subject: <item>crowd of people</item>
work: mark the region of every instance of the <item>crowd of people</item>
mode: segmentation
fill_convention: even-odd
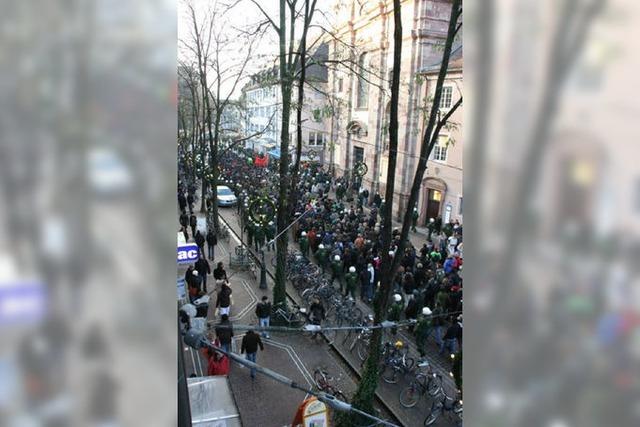
[[[380,286],[381,273],[384,200],[379,193],[370,194],[347,177],[335,177],[319,164],[306,163],[300,166],[296,191],[289,200],[293,202],[291,219],[293,240],[305,257],[315,260],[334,285],[344,294],[371,304]],[[461,348],[462,332],[462,301],[463,227],[456,218],[446,222],[439,217],[428,220],[422,246],[415,246],[408,240],[402,253],[398,253],[400,229],[392,229],[392,243],[389,256],[400,257],[400,266],[392,281],[393,287],[387,319],[396,321],[413,319],[417,322],[409,329],[415,336],[419,352],[424,357],[428,340],[432,337],[441,352],[455,353]],[[265,167],[255,167],[248,153],[228,151],[221,158],[220,184],[229,186],[238,198],[237,210],[247,244],[255,250],[274,250],[273,240],[276,235],[275,218],[267,223],[257,223],[250,214],[250,202],[259,197],[277,201],[279,181],[276,161]],[[201,249],[200,261],[188,269],[186,276],[191,302],[207,294],[206,278],[211,271],[206,259],[213,260],[213,253],[217,240],[214,232],[210,230],[203,237],[195,227],[197,223],[193,210],[195,186],[190,186],[178,198],[181,230],[188,240],[188,226],[192,226],[192,236]],[[226,350],[230,349],[233,331],[229,321],[232,291],[222,263],[213,272],[216,283],[216,313],[222,317],[216,328],[216,341]],[[211,372],[223,371],[228,364],[224,356],[211,351],[208,355]],[[264,299],[255,310],[261,326],[268,326],[270,303]],[[258,346],[262,348],[259,334],[250,334],[250,343],[242,343],[254,361]],[[416,234],[418,213],[414,210],[411,232]],[[320,312],[321,301],[313,301]],[[205,254],[204,243],[208,243],[209,251]],[[185,213],[189,209],[191,218]]]
[[[382,254],[382,217],[385,201],[379,193],[371,195],[365,188],[357,188],[348,177],[334,177],[321,165],[305,162],[300,169],[297,189],[289,201],[295,201],[292,211],[293,237],[304,256],[314,258],[342,293],[371,304],[375,293],[379,288]],[[427,341],[431,336],[443,354],[445,350],[454,353],[461,348],[462,330],[462,300],[463,228],[457,218],[444,223],[441,217],[428,219],[425,238],[420,248],[408,241],[402,254],[397,252],[400,239],[400,229],[392,229],[393,242],[391,249],[393,257],[401,257],[399,270],[393,279],[393,289],[388,316],[390,320],[414,319],[417,323],[413,331],[422,354]],[[277,201],[278,189],[277,164],[266,168],[254,166],[238,153],[228,152],[222,162],[222,178],[239,196],[238,210],[248,242],[256,249],[273,249],[268,244],[277,233],[273,221],[266,225],[255,223],[249,214],[249,201],[262,196]],[[417,209],[413,214],[412,232],[417,233]]]

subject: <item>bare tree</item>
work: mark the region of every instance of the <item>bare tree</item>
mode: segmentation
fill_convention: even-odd
[[[273,300],[275,305],[286,305],[286,279],[285,270],[288,245],[288,234],[279,232],[287,228],[290,218],[289,195],[291,191],[291,176],[289,172],[289,126],[292,104],[291,99],[293,86],[295,82],[296,70],[300,64],[302,43],[296,40],[296,23],[303,14],[298,8],[298,0],[279,0],[279,23],[272,19],[258,0],[251,0],[264,16],[269,25],[277,34],[279,41],[279,75],[282,103],[280,151],[281,155],[279,166],[279,187],[277,213],[277,228],[279,235],[276,243],[277,251],[277,261]],[[309,3],[305,0],[304,9],[304,15],[301,32],[301,40],[305,40],[316,8],[317,0],[313,0]]]
[[[203,211],[206,206],[208,228],[218,230],[219,226],[217,207],[217,185],[219,174],[218,162],[220,141],[222,132],[221,121],[225,109],[231,105],[236,90],[247,77],[248,65],[255,53],[255,49],[264,33],[265,27],[261,25],[251,31],[247,31],[230,28],[225,18],[238,3],[227,5],[216,2],[205,12],[200,20],[192,2],[188,2],[187,7],[192,27],[192,39],[181,43],[195,60],[202,90],[202,111],[204,138],[208,143],[208,165],[202,179]],[[226,54],[233,49],[239,54],[235,56]],[[234,145],[245,139],[235,140]],[[207,189],[211,190],[207,197]]]
[[[389,128],[389,160],[387,172],[387,183],[382,227],[383,241],[380,288],[374,299],[374,322],[378,324],[386,319],[389,299],[393,281],[406,243],[411,222],[411,215],[417,199],[429,155],[437,141],[439,132],[451,116],[461,106],[462,98],[440,119],[437,114],[445,78],[447,72],[454,39],[460,27],[458,21],[462,12],[462,0],[453,0],[446,40],[428,123],[425,129],[421,145],[420,156],[403,222],[400,241],[395,251],[395,256],[391,256],[392,232],[392,220],[395,172],[398,148],[398,106],[399,100],[402,35],[401,9],[400,0],[394,0],[394,46]],[[373,401],[378,382],[378,369],[380,361],[382,333],[382,329],[374,329],[369,349],[369,353],[358,389],[352,403],[358,408],[369,413],[373,412]],[[345,414],[340,421],[339,426],[355,425],[354,414]]]

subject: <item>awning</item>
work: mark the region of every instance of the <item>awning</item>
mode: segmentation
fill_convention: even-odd
[[[281,156],[280,155],[280,149],[276,149],[278,148],[271,150],[268,153],[269,156],[279,160]]]

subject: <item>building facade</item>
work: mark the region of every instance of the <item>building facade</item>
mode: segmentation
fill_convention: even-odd
[[[329,161],[337,174],[350,174],[355,163],[363,161],[369,168],[361,183],[372,195],[378,192],[384,197],[387,183],[388,149],[388,128],[390,105],[390,85],[393,62],[393,5],[391,1],[366,2],[344,0],[336,2],[337,38],[347,41],[355,48],[346,49],[335,41],[329,42],[330,58],[349,62],[352,66],[337,66],[330,71],[328,83],[334,103]],[[415,173],[425,126],[425,115],[430,104],[442,55],[442,46],[446,38],[451,6],[451,0],[407,0],[402,2],[403,36],[399,112],[399,145],[394,181],[394,218],[398,219],[404,214]],[[417,206],[420,214],[419,224],[424,224],[432,217],[442,216],[443,220],[462,219],[462,155],[463,145],[461,129],[462,110],[458,109],[449,122],[458,126],[450,126],[440,134],[440,142],[431,155],[422,183]],[[462,95],[462,47],[458,42],[454,47],[440,109],[443,115]]]
[[[245,135],[260,134],[246,142],[246,146],[261,152],[279,153],[281,137],[282,103],[282,96],[276,69],[272,69],[253,76],[250,82],[243,88],[244,108],[245,113],[244,130]],[[328,104],[327,95],[327,68],[323,65],[315,64],[307,68],[307,72],[302,113],[302,160],[307,159],[309,153],[313,150],[316,160],[323,161],[325,157],[325,150],[329,137],[329,120],[326,113]],[[291,117],[289,128],[290,142],[289,146],[291,154],[295,153],[297,120],[295,107],[298,97],[297,86],[294,86],[291,99],[292,104]],[[320,63],[327,57],[328,45],[322,44],[312,55]]]

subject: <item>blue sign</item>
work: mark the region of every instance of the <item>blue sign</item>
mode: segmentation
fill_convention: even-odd
[[[17,282],[13,283],[0,283],[0,324],[32,323],[41,319],[45,313],[46,309],[46,294],[43,284],[36,282]]]
[[[192,244],[182,245],[177,247],[177,264],[190,263],[195,262],[199,257],[199,249],[196,243]]]
[[[179,301],[187,299],[186,298],[186,293],[185,280],[186,279],[182,278],[181,279],[177,279],[177,296]]]

